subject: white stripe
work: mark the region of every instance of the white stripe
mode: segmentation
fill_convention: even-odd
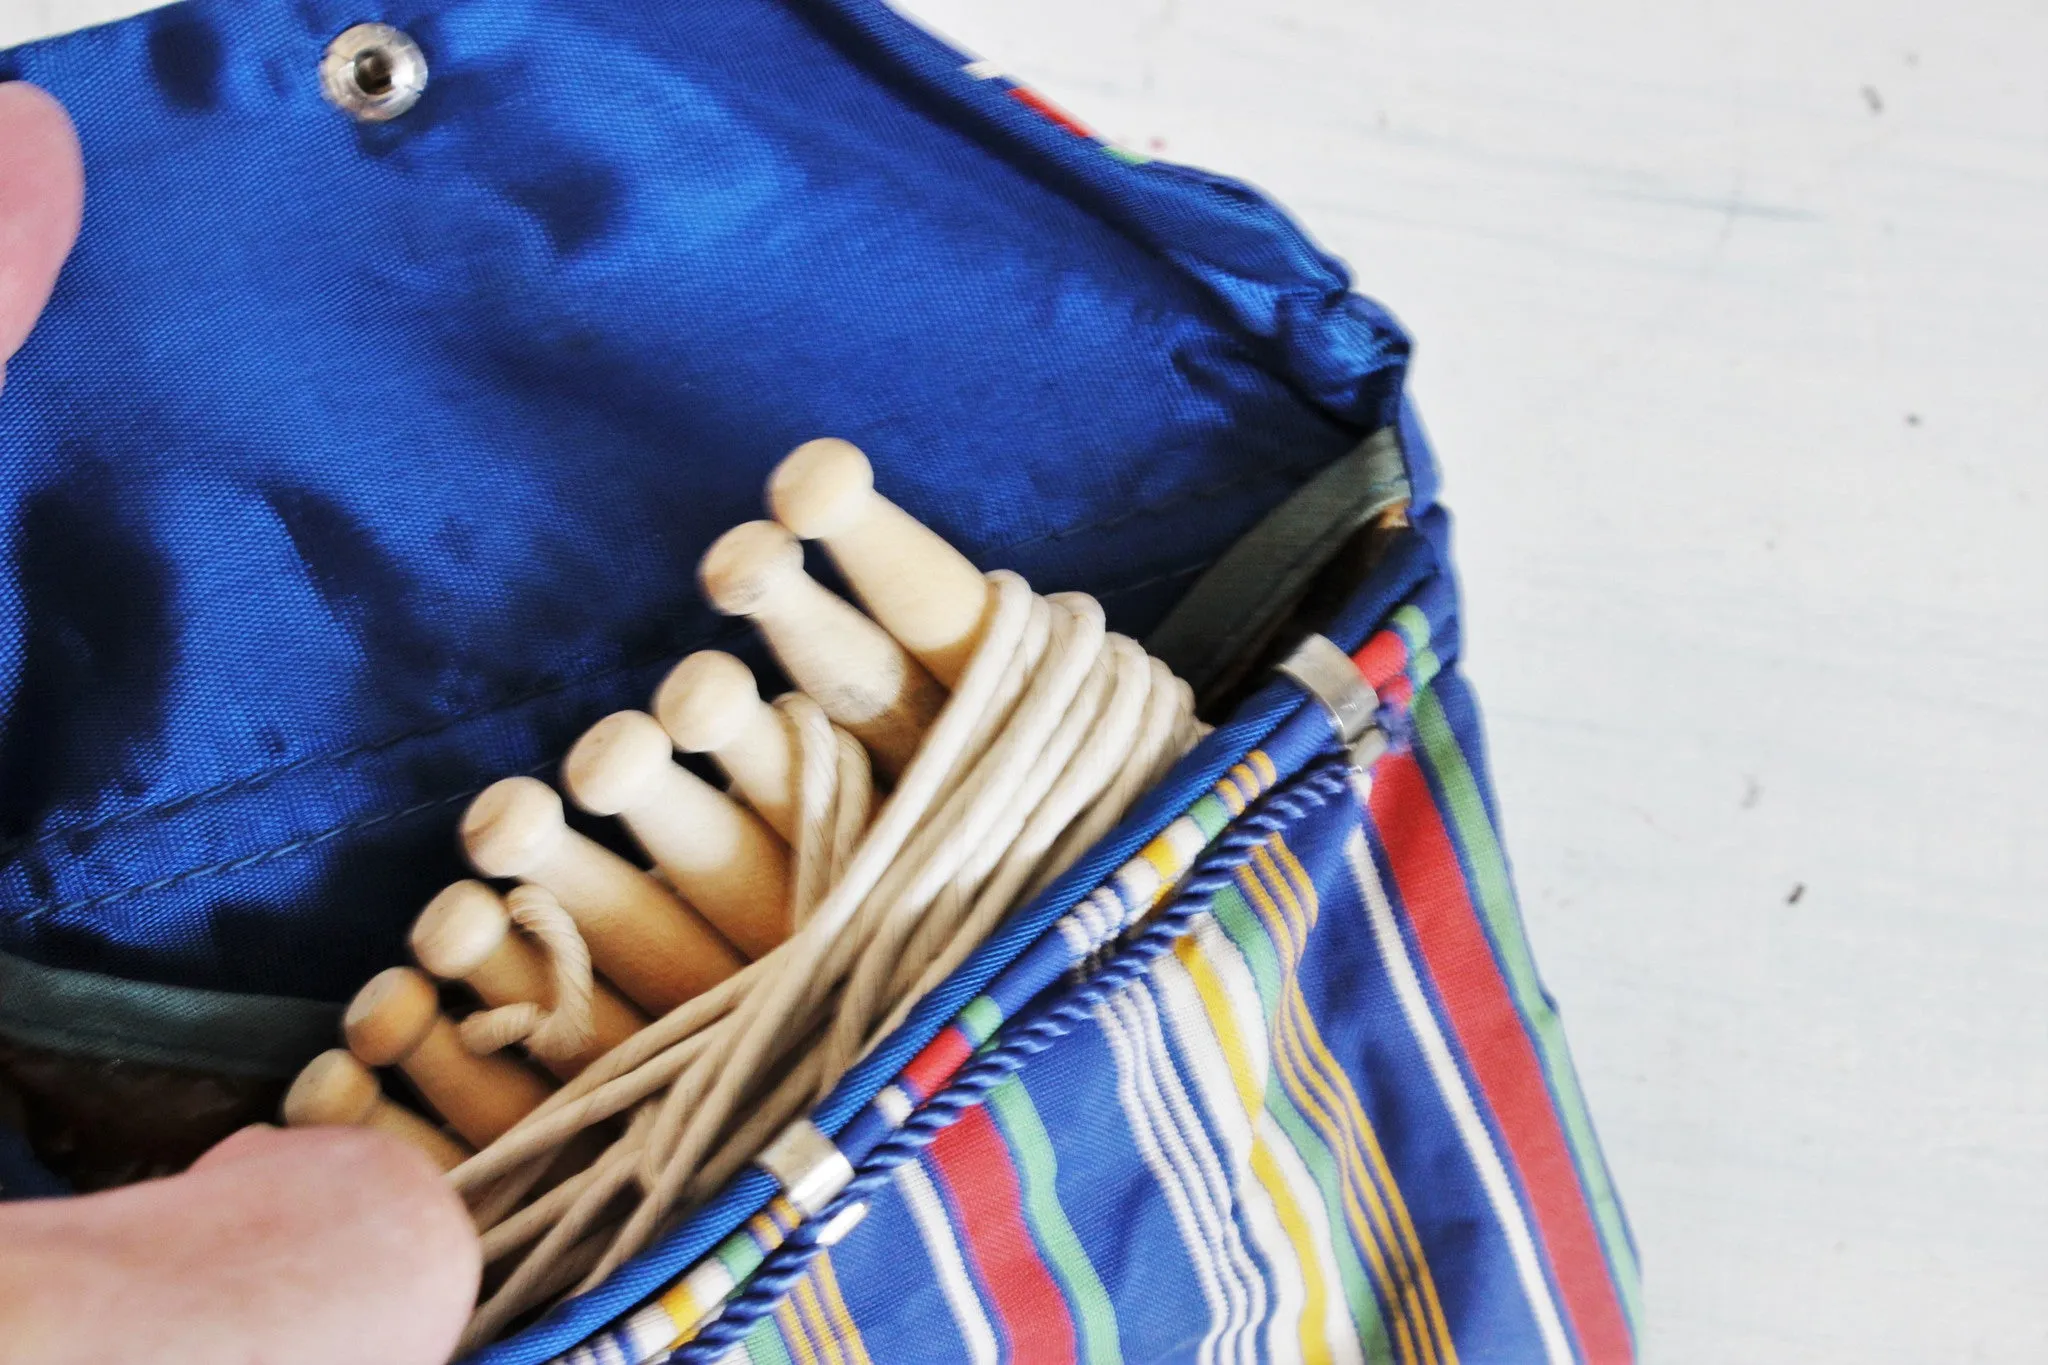
[[[1574,1358],[1526,1221],[1491,1138],[1475,1106],[1422,989],[1362,830],[1354,830],[1346,846],[1377,946],[1395,992],[1499,1220],[1525,1294],[1537,1322],[1550,1363],[1568,1365]]]
[[[1118,900],[1117,913],[1120,920],[1127,922],[1134,919],[1150,908],[1164,887],[1158,868],[1141,855],[1130,860],[1114,874],[1113,883]]]
[[[1243,1162],[1227,1165],[1225,1155],[1218,1152],[1191,1101],[1169,1051],[1159,1020],[1159,1005],[1149,984],[1137,982],[1125,993],[1133,1028],[1141,1042],[1142,1076],[1159,1090],[1158,1104],[1164,1109],[1174,1130],[1185,1140],[1221,1225],[1220,1243],[1240,1281],[1250,1289],[1243,1312],[1236,1318],[1222,1344],[1229,1359],[1256,1359],[1253,1333],[1267,1317],[1269,1279],[1247,1247],[1234,1208],[1242,1203],[1256,1240],[1265,1249],[1256,1220],[1265,1198],[1255,1181],[1245,1182]],[[1154,966],[1155,974],[1174,962],[1169,953]]]
[[[963,1257],[941,1198],[920,1164],[921,1159],[913,1159],[899,1166],[895,1179],[902,1192],[941,1288],[974,1365],[997,1365],[1000,1355],[994,1330],[965,1268]]]
[[[1245,1317],[1246,1290],[1225,1252],[1222,1239],[1229,1217],[1212,1204],[1200,1176],[1191,1172],[1185,1146],[1160,1108],[1144,1062],[1123,1016],[1129,1010],[1120,993],[1098,1006],[1094,1014],[1116,1061],[1119,1098],[1139,1151],[1167,1199],[1210,1312],[1210,1325],[1196,1353],[1199,1365],[1214,1365],[1221,1340],[1241,1334]]]
[[[1065,941],[1069,951],[1077,962],[1082,961],[1094,950],[1095,944],[1090,926],[1084,923],[1081,915],[1078,911],[1065,915],[1055,922],[1055,928]]]
[[[1268,1359],[1294,1360],[1301,1355],[1299,1325],[1305,1301],[1305,1286],[1297,1256],[1270,1193],[1250,1166],[1257,1122],[1264,1112],[1248,1113],[1199,991],[1184,964],[1173,954],[1163,954],[1153,969],[1160,1003],[1185,1054],[1203,1107],[1227,1148],[1234,1185],[1245,1212],[1245,1223],[1271,1270],[1265,1278],[1274,1292],[1270,1312],[1263,1307],[1253,1326],[1266,1332]],[[1270,1072],[1269,1043],[1261,1017],[1255,1027],[1238,1029],[1257,1085],[1262,1089]],[[1227,997],[1251,982],[1232,983],[1227,967],[1218,972]],[[1192,932],[1216,931],[1212,918],[1198,919]],[[1256,1349],[1248,1338],[1245,1351]]]
[[[675,1342],[678,1335],[695,1324],[677,1324],[666,1309],[657,1302],[628,1320],[618,1337],[625,1344],[622,1348],[629,1362],[645,1362],[665,1353]]]
[[[1209,843],[1209,838],[1200,825],[1192,816],[1183,815],[1171,823],[1163,832],[1163,836],[1176,855],[1176,863],[1184,870],[1192,865]]]
[[[1263,1103],[1248,1116],[1309,1230],[1309,1241],[1325,1286],[1321,1332],[1337,1365],[1360,1361],[1360,1325],[1352,1319],[1352,1298],[1337,1264],[1337,1238],[1352,1241],[1351,1229],[1332,1226],[1321,1185],[1270,1109]],[[1266,1021],[1266,1004],[1243,952],[1212,916],[1194,924],[1194,942],[1223,989],[1241,1044],[1253,1050],[1253,1071],[1263,1098],[1274,1086],[1274,1039]],[[1203,1096],[1209,1104],[1226,1103],[1239,1110],[1243,1104],[1235,1085],[1229,1085],[1229,1064],[1220,1049],[1214,1057],[1218,1083]],[[1213,1026],[1185,966],[1177,960],[1173,967],[1182,972],[1187,1009],[1196,1009],[1203,1033],[1210,1033]],[[1272,1331],[1295,1330],[1286,1351],[1300,1351],[1297,1322],[1276,1311]],[[1330,1152],[1340,1186],[1348,1182],[1339,1153]],[[1307,1281],[1302,1282],[1299,1308],[1307,1308]],[[1196,1061],[1195,1074],[1206,1078],[1207,1067]],[[1280,1227],[1285,1246],[1295,1246]],[[1402,1312],[1395,1303],[1390,1312]]]
[[[891,1128],[900,1128],[913,1111],[913,1105],[907,1093],[899,1085],[891,1084],[883,1088],[875,1097],[874,1105]]]

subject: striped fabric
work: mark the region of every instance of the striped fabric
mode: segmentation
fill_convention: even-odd
[[[836,1145],[856,1165],[885,1141],[919,1105],[932,1098],[1007,1019],[1154,909],[1215,837],[1273,785],[1278,773],[1270,757],[1255,749],[1226,773],[1211,790],[1171,823],[1019,958],[932,1040],[839,1136]],[[779,1198],[724,1241],[667,1292],[611,1330],[564,1356],[559,1365],[637,1365],[689,1337],[785,1238],[794,1223],[795,1209]]]
[[[864,1218],[837,1244],[810,1259],[722,1359],[759,1365],[888,1362],[1367,1362],[1393,1364],[1632,1361],[1639,1303],[1635,1257],[1554,1014],[1533,971],[1485,789],[1473,708],[1455,669],[1450,590],[1433,577],[1417,587],[1352,657],[1379,694],[1394,748],[1341,799],[1310,804],[1250,842],[1161,953],[1092,999],[1071,1028],[968,1106],[872,1190]],[[1083,990],[1106,945],[1163,904],[1249,808],[1287,793],[1291,779],[1259,748],[991,982],[838,1137],[855,1168],[1003,1040],[1025,1009]],[[576,1364],[648,1360],[700,1328],[788,1236],[790,1209],[777,1201],[636,1316],[566,1358]]]

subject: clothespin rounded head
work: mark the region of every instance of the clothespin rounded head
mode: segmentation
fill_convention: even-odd
[[[344,1012],[343,1029],[351,1051],[369,1067],[390,1066],[410,1054],[436,1021],[439,1009],[438,992],[430,979],[418,970],[406,967],[391,967],[373,977],[357,994]]]
[[[628,710],[609,715],[592,726],[572,747],[563,762],[563,784],[577,804],[594,815],[611,816],[645,803],[657,789],[664,770],[673,766],[673,742],[658,720],[644,712]]]
[[[455,882],[430,900],[411,930],[409,942],[415,960],[429,973],[444,980],[461,980],[479,968],[504,942],[510,922],[505,903],[495,890],[481,882],[472,879]]]
[[[786,582],[803,574],[803,553],[800,542],[783,526],[771,521],[749,521],[733,527],[711,545],[700,564],[699,580],[713,608],[726,615],[752,615]]]
[[[691,654],[678,663],[661,684],[654,698],[655,713],[677,748],[690,753],[714,752],[735,740],[751,716],[763,704],[755,678],[744,662],[727,652],[706,650]]]
[[[566,827],[561,799],[549,786],[533,777],[521,776],[502,779],[483,790],[470,805],[461,821],[460,836],[472,864],[487,877],[519,877],[551,852]]]
[[[281,1113],[286,1124],[293,1127],[327,1125],[348,1126],[363,1123],[382,1095],[378,1081],[368,1067],[348,1050],[337,1048],[319,1054],[298,1074],[283,1098]]]
[[[768,501],[775,519],[803,540],[827,538],[848,528],[858,517],[874,489],[873,469],[866,455],[853,444],[835,437],[806,441],[784,458],[772,473],[768,487]]]

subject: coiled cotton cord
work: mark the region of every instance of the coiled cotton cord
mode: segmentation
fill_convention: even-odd
[[[536,1057],[554,1061],[574,1057],[588,1047],[596,1032],[593,1017],[594,981],[589,951],[573,920],[549,891],[529,884],[512,890],[506,902],[512,922],[535,939],[550,967],[553,1005],[547,1009],[534,1002],[521,1002],[475,1012],[462,1020],[458,1030],[465,1046],[474,1053],[488,1054],[522,1041]]]
[[[491,1260],[533,1244],[518,1268],[477,1312],[468,1340],[486,1341],[515,1316],[558,1290],[565,1257],[589,1265],[581,1284],[590,1288],[651,1241],[684,1202],[707,1197],[821,1094],[979,944],[1008,911],[1092,845],[1201,731],[1189,689],[1134,642],[1108,632],[1098,603],[1080,593],[1040,598],[1014,573],[990,573],[991,605],[978,648],[893,792],[868,824],[873,791],[865,753],[807,698],[793,693],[777,701],[800,746],[793,936],[725,982],[680,1006],[598,1060],[449,1178],[471,1197]],[[575,1133],[638,1106],[625,1134],[593,1164],[517,1210],[517,1202]],[[631,1205],[593,1261],[584,1251],[623,1205]]]

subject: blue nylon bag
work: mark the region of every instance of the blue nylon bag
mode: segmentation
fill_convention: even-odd
[[[754,1167],[615,1276],[479,1359],[691,1357],[763,1360],[1632,1359],[1635,1260],[1550,1007],[1523,944],[1466,689],[1433,461],[1401,394],[1408,339],[1281,211],[1242,184],[1118,151],[873,0],[394,3],[371,16],[328,0],[192,3],[0,54],[0,77],[35,80],[72,110],[87,154],[86,230],[0,402],[0,1037],[59,1051],[252,1076],[284,1076],[333,1038],[338,1001],[401,954],[404,925],[461,868],[450,830],[464,802],[506,773],[545,772],[591,719],[643,701],[677,656],[745,635],[700,602],[693,570],[712,537],[757,512],[764,474],[795,443],[828,432],[863,445],[889,494],[984,566],[1016,569],[1042,591],[1081,588],[1206,692],[1224,693],[1367,523],[1404,504],[1408,518],[1323,628],[1379,692],[1391,754],[1354,774],[1318,705],[1287,681],[1259,689],[1113,835],[1006,925],[813,1113],[857,1160],[861,1224],[828,1250]],[[357,123],[323,99],[316,70],[332,36],[368,16],[410,33],[430,63],[420,103],[388,123]],[[1133,922],[1086,960],[1061,958],[1062,923],[1117,903]],[[1160,905],[1118,902],[1131,858],[1161,858],[1183,849]]]

